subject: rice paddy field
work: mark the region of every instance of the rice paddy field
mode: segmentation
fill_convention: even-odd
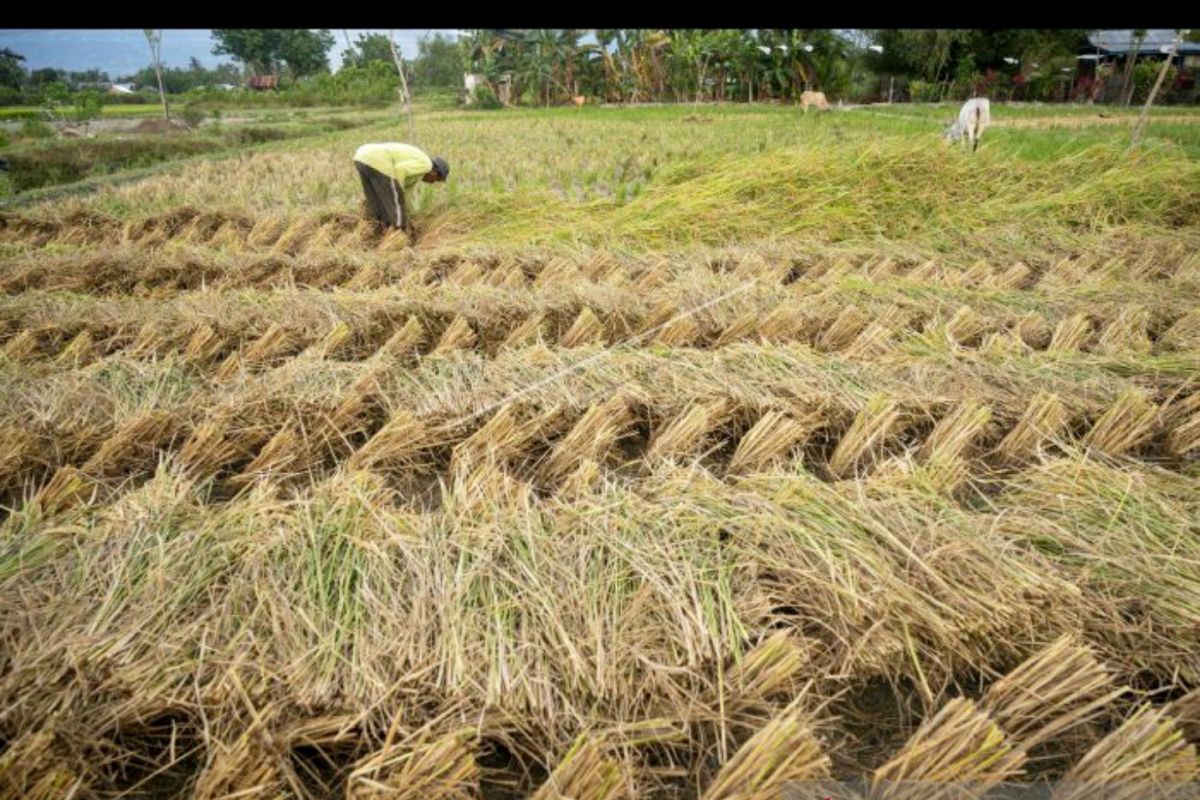
[[[788,796],[788,784],[844,779],[869,798],[976,797],[1004,783],[1053,783],[1056,799],[1195,791],[1200,761],[1200,113],[1158,110],[1137,150],[1128,151],[1130,115],[1000,106],[977,154],[942,145],[939,134],[955,109],[896,106],[819,113],[769,106],[419,112],[415,142],[452,165],[448,183],[418,189],[415,244],[365,223],[352,154],[361,142],[409,139],[404,118],[182,162],[147,176],[11,204],[0,217],[0,790],[2,798],[687,798],[756,800]]]

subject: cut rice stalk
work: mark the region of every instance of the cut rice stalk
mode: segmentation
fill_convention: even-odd
[[[1064,777],[1053,795],[1053,800],[1082,800],[1099,796],[1127,800],[1157,797],[1185,797],[1179,792],[1190,790],[1193,797],[1195,781],[1200,780],[1200,766],[1195,745],[1188,743],[1177,722],[1165,708],[1155,709],[1147,705],[1141,707],[1117,729],[1096,744]]]
[[[988,323],[970,307],[965,305],[960,307],[946,324],[945,329],[950,339],[957,344],[964,346],[973,346],[978,344],[988,329]]]
[[[555,768],[542,786],[531,796],[531,800],[611,800],[629,795],[626,789],[628,782],[620,763],[610,758],[602,741],[584,734],[577,739],[572,747]]]
[[[604,337],[604,324],[589,307],[584,306],[570,327],[560,338],[560,346],[570,348],[590,344],[602,342]]]
[[[1032,273],[1031,269],[1021,262],[1017,262],[1007,269],[987,280],[986,285],[992,288],[1006,290],[1011,290],[1025,288]]]
[[[723,347],[733,342],[750,338],[758,327],[759,317],[753,312],[746,312],[736,318],[724,328],[714,344],[715,347]]]
[[[1048,347],[1047,352],[1077,352],[1086,344],[1092,333],[1092,324],[1087,315],[1079,313],[1062,320],[1055,329]]]
[[[83,465],[82,472],[97,478],[112,477],[129,468],[132,462],[149,458],[171,438],[178,429],[178,421],[173,413],[163,410],[149,410],[130,420],[105,440],[96,453]]]
[[[797,419],[777,410],[768,410],[741,439],[729,463],[729,472],[742,472],[764,468],[786,455],[789,450],[814,429],[817,419],[813,416]]]
[[[877,396],[870,399],[867,404],[856,416],[850,427],[840,440],[829,462],[829,469],[836,476],[847,477],[867,454],[883,442],[901,422],[902,416],[899,404],[885,397]]]
[[[685,457],[695,454],[703,445],[705,439],[712,430],[728,418],[729,402],[721,398],[708,402],[692,404],[654,434],[648,448],[646,458],[650,460]]]
[[[60,364],[82,365],[91,359],[94,346],[94,342],[91,332],[85,329],[77,334],[55,359]]]
[[[404,325],[394,333],[379,349],[378,355],[385,358],[395,358],[400,359],[414,355],[425,340],[425,332],[424,327],[416,316],[409,316]]]
[[[1084,446],[1114,456],[1124,453],[1149,438],[1156,431],[1159,409],[1139,390],[1129,390],[1121,395],[1098,420],[1083,440]]]
[[[405,467],[415,463],[420,454],[438,444],[438,437],[435,431],[409,411],[400,408],[378,432],[348,459],[346,466],[347,470],[370,469],[379,469],[383,467]]]
[[[806,665],[810,662],[812,654],[809,648],[804,646],[801,639],[791,631],[781,630],[761,642],[744,655],[741,661],[727,672],[727,682],[732,692],[741,700],[766,700],[782,692],[794,692],[798,687],[799,676]]]
[[[1167,441],[1168,451],[1174,455],[1181,456],[1190,453],[1200,447],[1200,392],[1196,392],[1189,397],[1175,403],[1169,409],[1167,422],[1172,426]]]
[[[981,708],[988,712],[1008,737],[1025,751],[1095,717],[1123,693],[1123,688],[1114,688],[1110,672],[1094,657],[1089,649],[1079,646],[1067,635],[1035,654],[990,687],[981,701]]]
[[[579,464],[587,458],[598,462],[603,461],[617,440],[628,431],[633,422],[633,418],[628,399],[620,395],[609,400],[590,407],[565,436],[553,447],[541,466],[542,479],[557,485],[574,472]]]
[[[870,318],[856,307],[851,305],[844,308],[830,326],[817,340],[817,345],[821,350],[834,351],[841,350],[849,345],[866,327],[870,323]]]
[[[545,317],[540,313],[534,312],[514,328],[505,338],[501,344],[501,349],[516,349],[531,344],[543,336]]]
[[[1119,353],[1127,351],[1138,353],[1148,353],[1151,347],[1151,343],[1147,331],[1149,320],[1149,313],[1144,306],[1135,305],[1125,307],[1105,326],[1097,344],[1097,349],[1104,353]]]
[[[393,800],[478,800],[480,773],[475,760],[474,746],[475,732],[468,729],[449,733],[429,742],[407,740],[387,745],[359,761],[347,778],[346,797],[351,800],[365,800],[369,798],[389,798]]]
[[[1169,349],[1181,350],[1200,349],[1200,309],[1193,309],[1173,323],[1162,335],[1159,340],[1159,345]]]
[[[948,703],[933,717],[925,721],[896,755],[873,773],[868,796],[871,800],[898,800],[902,798],[962,798],[983,795],[990,787],[1020,775],[1026,758],[1024,753],[1015,750],[998,726],[969,699],[957,698]]]
[[[473,348],[478,340],[476,333],[468,321],[461,315],[457,315],[443,333],[430,355],[442,355],[456,350]]]
[[[789,783],[818,780],[830,775],[830,760],[811,731],[807,719],[796,709],[790,708],[774,718],[744,743],[721,769],[702,795],[702,800],[775,800]]]
[[[1070,420],[1070,412],[1061,400],[1055,395],[1040,389],[1032,399],[1017,424],[1005,437],[997,447],[997,452],[1005,459],[1011,461],[1021,461],[1036,457],[1043,445],[1061,434]]]
[[[923,461],[955,459],[966,451],[991,420],[991,411],[989,407],[973,401],[964,401],[939,421],[920,449],[917,457]]]

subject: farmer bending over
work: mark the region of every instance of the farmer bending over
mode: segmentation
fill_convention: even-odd
[[[414,189],[418,182],[436,183],[445,181],[449,173],[447,161],[439,157],[431,158],[417,147],[401,143],[374,143],[361,146],[355,153],[354,160],[360,176],[370,216],[387,226],[403,229],[411,239],[416,239],[406,201],[405,193]]]

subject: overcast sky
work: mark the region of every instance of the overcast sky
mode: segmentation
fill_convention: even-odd
[[[25,57],[24,66],[28,69],[52,67],[74,71],[96,68],[108,72],[111,78],[133,73],[149,64],[152,58],[142,30],[1,29],[0,34],[0,48],[8,48]],[[233,61],[232,56],[217,56],[212,54],[214,43],[209,30],[168,30],[162,34],[161,54],[165,65],[173,67],[185,67],[193,55],[209,68],[223,61]],[[416,57],[418,39],[435,32],[427,29],[407,29],[395,31],[397,44],[403,57]],[[342,30],[331,30],[337,41],[329,54],[332,68],[340,67],[341,55],[346,45]],[[352,43],[365,30],[348,30]],[[442,34],[453,38],[457,32],[445,29]]]

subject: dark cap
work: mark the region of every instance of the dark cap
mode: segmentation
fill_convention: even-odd
[[[441,157],[434,157],[432,160],[433,168],[444,181],[447,178],[450,170],[448,163]]]

